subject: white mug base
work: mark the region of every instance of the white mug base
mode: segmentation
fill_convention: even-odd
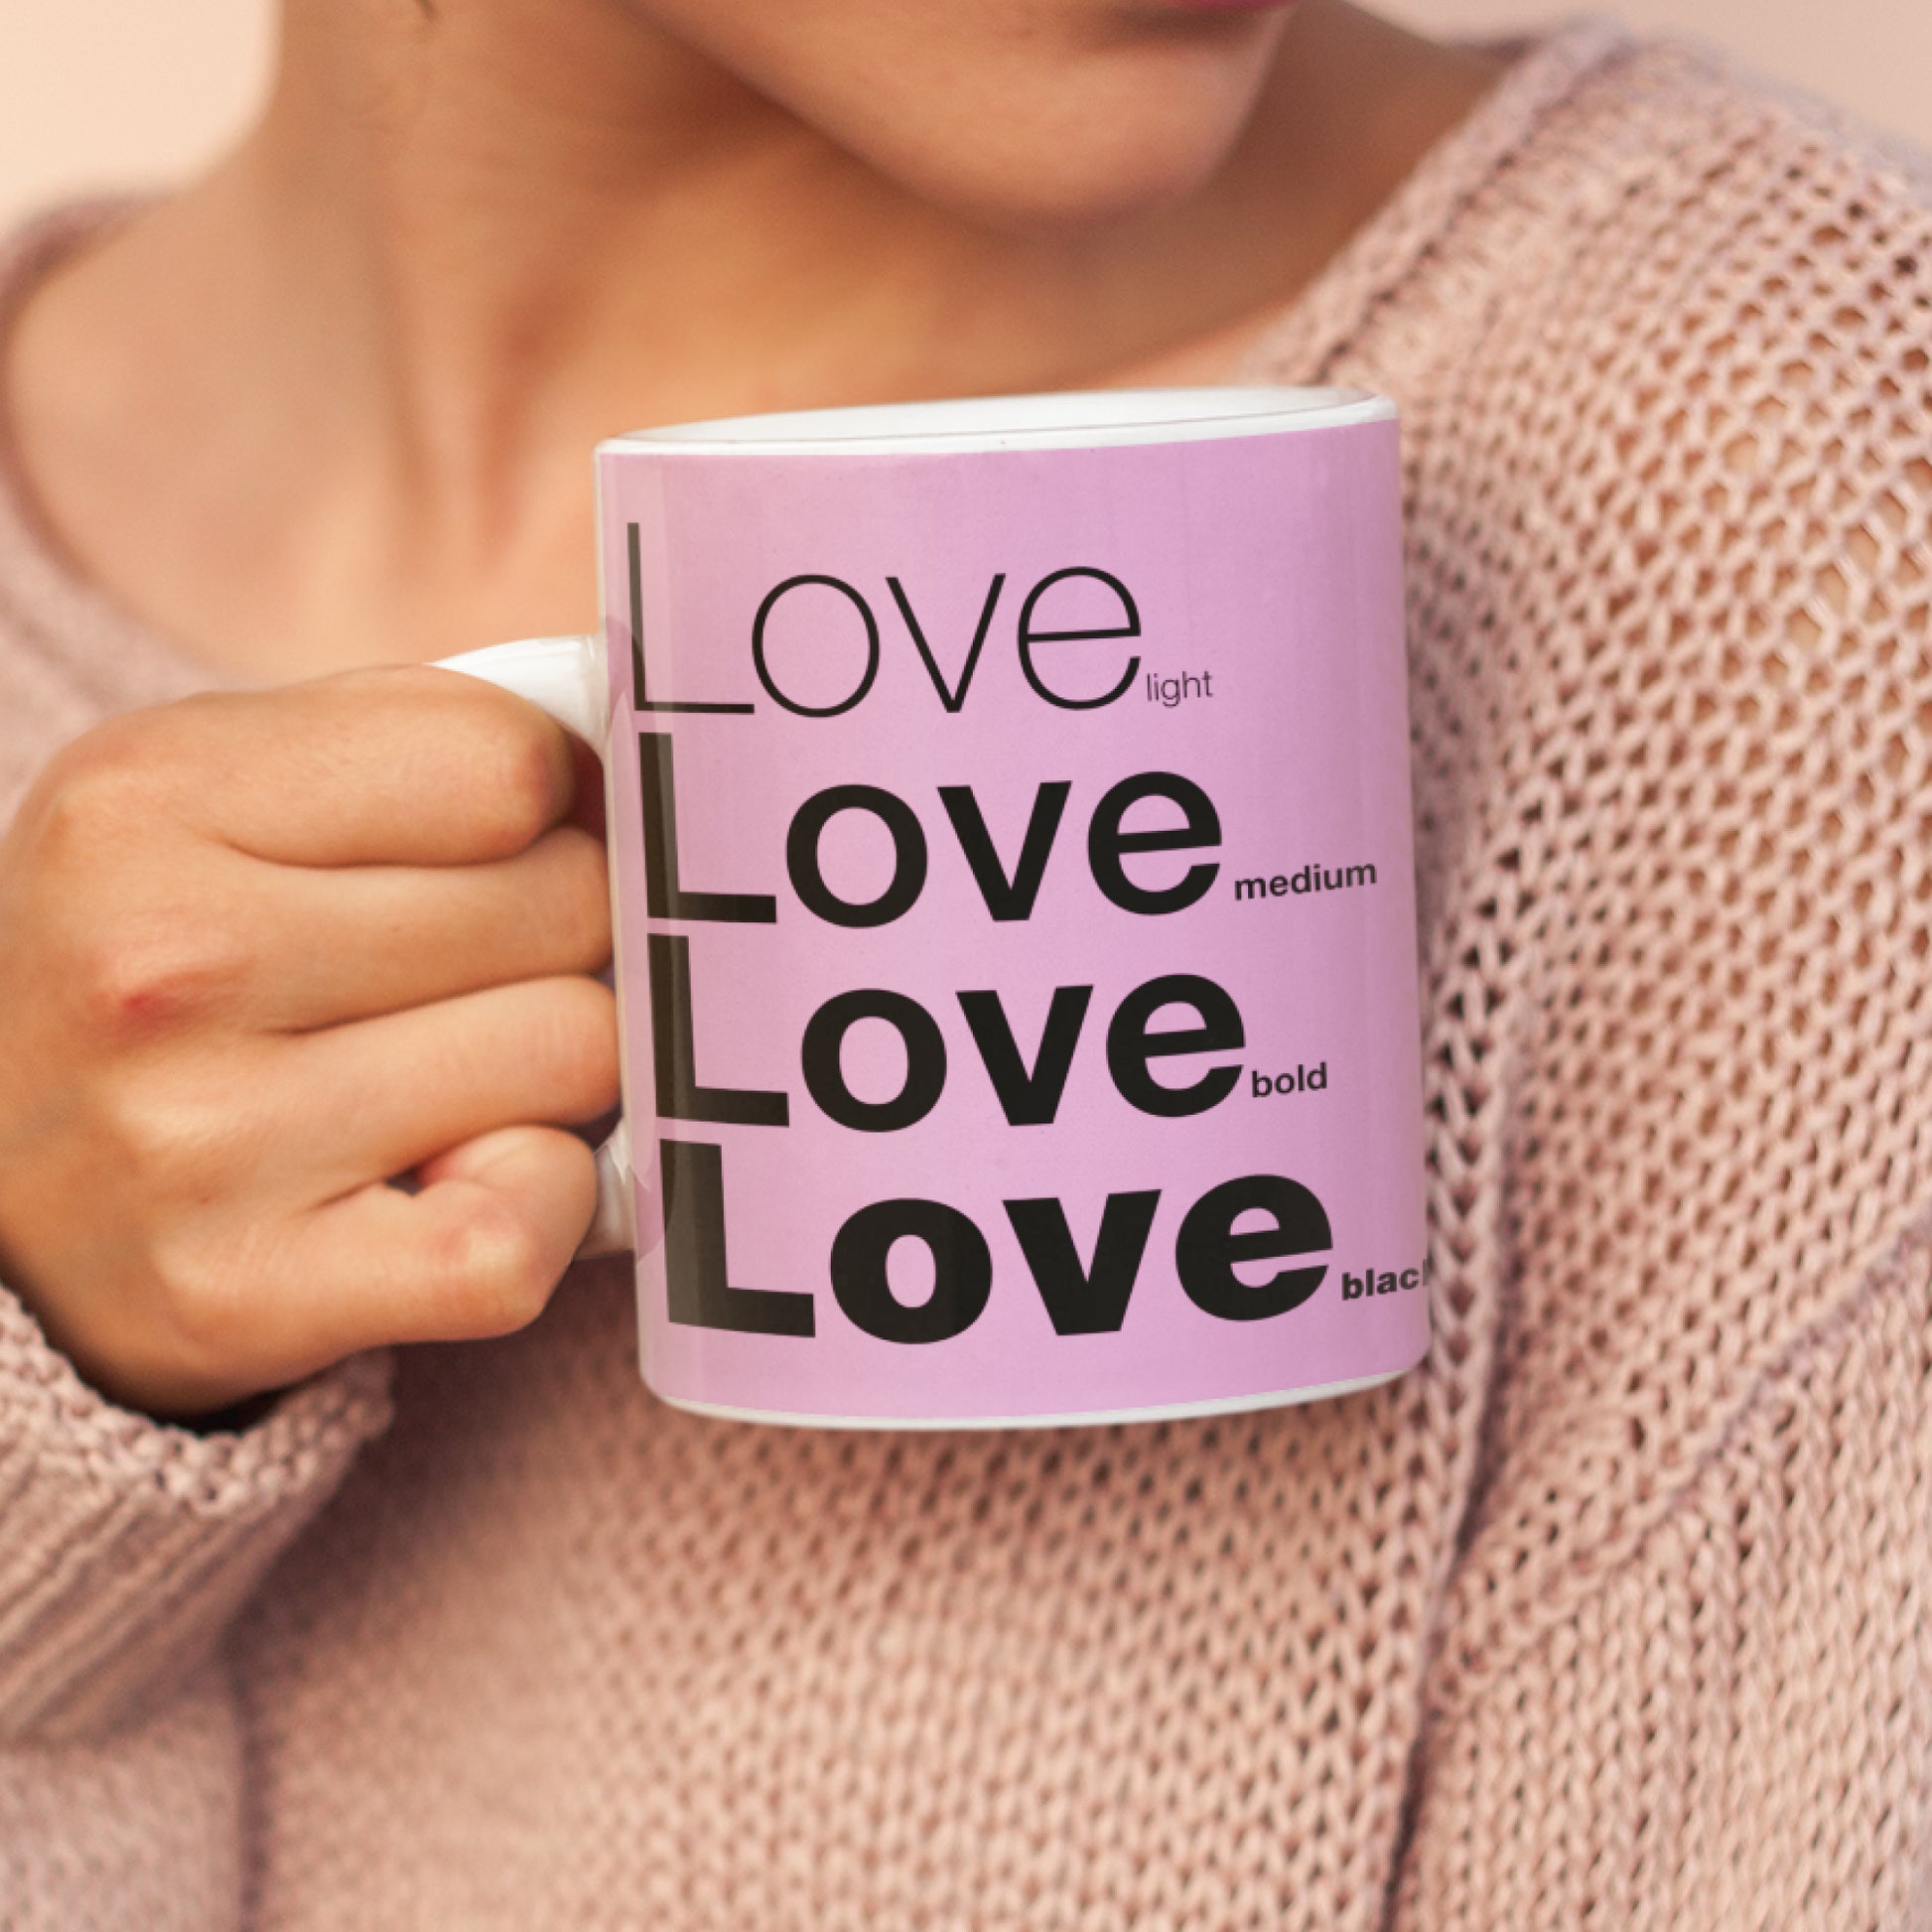
[[[914,1432],[1063,1428],[1205,1419],[1344,1397],[1378,1387],[1410,1372],[1419,1363],[1346,1381],[1298,1389],[1124,1410],[1031,1416],[961,1417],[851,1417],[762,1411],[657,1395],[668,1406],[711,1419],[798,1428]]]

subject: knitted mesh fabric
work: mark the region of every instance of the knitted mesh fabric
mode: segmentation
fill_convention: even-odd
[[[0,1922],[22,1926],[930,1928],[1911,1928],[1932,1913],[1932,1138],[1926,1124],[1932,784],[1932,194],[1909,158],[1695,55],[1582,26],[1537,47],[1253,353],[1240,375],[1369,382],[1404,405],[1437,1339],[1424,1370],[1350,1401],[1212,1422],[976,1437],[762,1432],[667,1412],[635,1387],[622,1271],[583,1269],[529,1335],[401,1358],[392,1425],[256,1595],[214,1669],[147,1673],[73,1731],[34,1705],[0,1765]],[[0,1688],[34,1678],[36,1580],[76,1565],[102,1512],[143,1506],[109,1469],[47,1504],[34,1550],[0,1562]],[[278,1452],[288,1531],[315,1503]]]

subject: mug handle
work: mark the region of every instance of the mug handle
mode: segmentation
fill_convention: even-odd
[[[609,720],[609,686],[603,642],[595,636],[577,635],[527,639],[497,644],[440,660],[437,667],[479,677],[526,699],[582,739],[603,759]],[[591,1225],[577,1251],[580,1259],[631,1251],[635,1246],[633,1169],[627,1123],[621,1119],[611,1136],[596,1150],[597,1205]]]

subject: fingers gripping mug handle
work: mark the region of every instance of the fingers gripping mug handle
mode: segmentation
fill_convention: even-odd
[[[590,635],[535,638],[503,643],[441,660],[439,667],[479,677],[528,700],[604,756],[609,712],[608,682],[602,643]],[[634,1246],[633,1173],[627,1124],[621,1121],[596,1153],[597,1204],[592,1223],[577,1253],[584,1258],[628,1251]]]
[[[608,679],[602,642],[591,635],[574,635],[534,638],[496,644],[440,660],[438,666],[476,676],[525,698],[589,744],[602,758],[609,717]]]

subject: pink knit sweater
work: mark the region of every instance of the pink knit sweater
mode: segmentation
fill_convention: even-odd
[[[1706,57],[1582,25],[1538,45],[1265,341],[1241,374],[1371,383],[1404,405],[1412,516],[1412,649],[1438,1342],[1424,1369],[1368,1397],[1218,1422],[977,1436],[780,1432],[701,1421],[656,1406],[635,1381],[625,1271],[586,1268],[524,1336],[349,1363],[240,1434],[195,1437],[117,1411],[88,1390],[0,1295],[0,1920],[11,1932],[267,1928],[1901,1928],[1932,1924],[1932,185],[1922,165],[1811,106],[1765,95]],[[59,742],[111,710],[182,691],[196,675],[50,555],[14,492],[0,508],[0,806]],[[3,285],[16,296],[73,222],[23,241]]]

